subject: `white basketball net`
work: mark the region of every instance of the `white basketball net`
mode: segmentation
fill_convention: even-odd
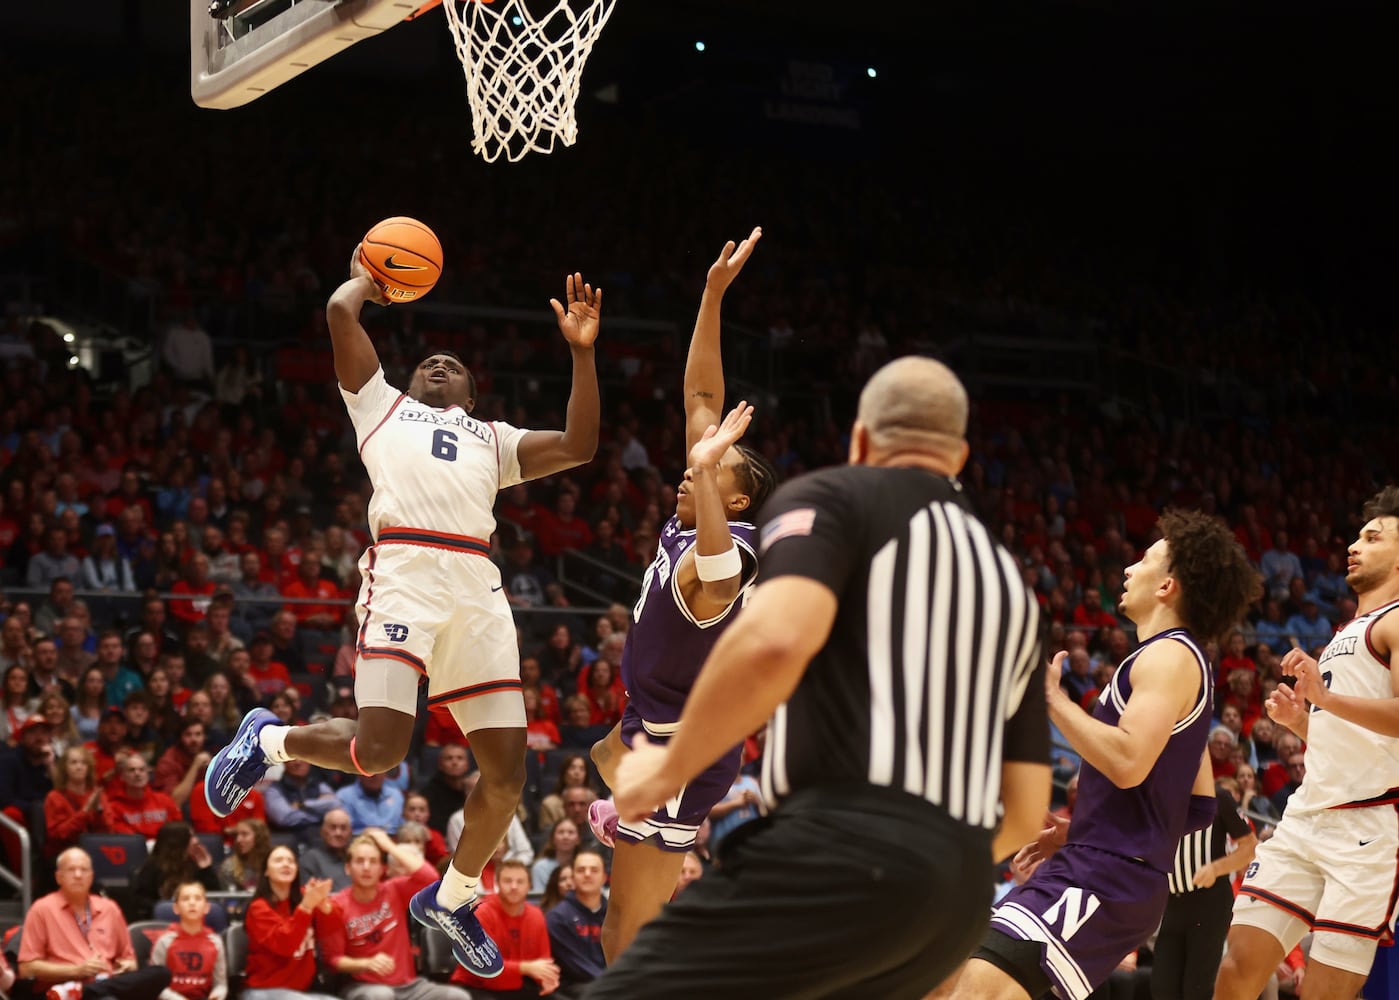
[[[495,0],[491,2],[444,0],[447,19],[464,72],[473,126],[472,150],[490,163],[504,154],[509,161],[517,161],[530,152],[550,153],[558,140],[567,147],[577,139],[575,112],[583,67],[596,40],[614,9],[615,0],[558,0],[555,8],[537,18],[523,0]]]

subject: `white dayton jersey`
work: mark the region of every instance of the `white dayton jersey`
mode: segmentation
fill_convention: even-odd
[[[458,406],[433,408],[388,385],[381,367],[356,394],[340,389],[356,432],[360,455],[375,489],[368,509],[370,531],[377,540],[385,529],[413,528],[457,536],[487,545],[495,526],[493,509],[498,491],[521,482],[517,445],[526,431],[501,422],[480,422]]]
[[[1287,815],[1318,812],[1339,807],[1382,804],[1399,800],[1399,739],[1384,736],[1313,707],[1307,723],[1306,776],[1301,786],[1288,800]],[[1381,618],[1399,607],[1397,601],[1356,617],[1338,630],[1320,657],[1319,668],[1324,683],[1332,693],[1368,699],[1394,698],[1390,666],[1371,646],[1371,631]]]

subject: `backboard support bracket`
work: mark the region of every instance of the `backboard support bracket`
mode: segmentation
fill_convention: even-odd
[[[195,103],[204,108],[229,109],[246,104],[352,45],[404,21],[422,5],[422,0],[290,0],[288,7],[264,22],[241,31],[235,16],[221,21],[208,15],[208,0],[191,0],[191,94]]]

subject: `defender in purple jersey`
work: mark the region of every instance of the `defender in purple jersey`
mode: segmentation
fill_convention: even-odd
[[[592,756],[605,782],[613,784],[617,763],[638,740],[664,743],[676,732],[680,715],[700,668],[723,631],[737,616],[745,593],[757,575],[755,512],[776,485],[776,472],[756,453],[737,444],[750,422],[753,408],[742,402],[722,419],[724,383],[720,345],[720,308],[724,292],[743,267],[762,233],[758,227],[740,245],[729,241],[709,271],[690,347],[684,379],[688,467],[678,490],[675,514],[663,525],[655,557],[645,576],[624,651],[620,672],[630,700],[619,725],[593,748]],[[641,821],[620,824],[611,802],[598,802],[590,809],[589,822],[599,839],[614,848],[608,911],[601,936],[608,962],[614,961],[672,896],[685,855],[712,806],[724,798],[739,768],[740,746],[730,753]]]
[[[1157,523],[1162,536],[1127,572],[1121,609],[1145,640],[1118,668],[1089,716],[1058,686],[1066,653],[1057,653],[1045,679],[1050,716],[1083,759],[1074,816],[1067,829],[1056,823],[1016,856],[1015,867],[1029,879],[1008,894],[993,913],[987,937],[954,984],[945,984],[936,995],[981,1000],[1021,1000],[1051,993],[1066,1000],[1083,1000],[1106,980],[1122,959],[1142,945],[1158,926],[1168,898],[1168,875],[1179,838],[1212,822],[1216,798],[1206,745],[1213,707],[1212,672],[1199,643],[1234,626],[1259,591],[1259,581],[1244,552],[1222,524],[1199,512],[1167,511]]]

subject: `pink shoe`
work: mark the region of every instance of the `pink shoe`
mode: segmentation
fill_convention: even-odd
[[[589,805],[588,816],[589,825],[596,839],[606,847],[610,849],[615,847],[615,834],[617,829],[619,817],[614,804],[609,800],[597,800]]]

